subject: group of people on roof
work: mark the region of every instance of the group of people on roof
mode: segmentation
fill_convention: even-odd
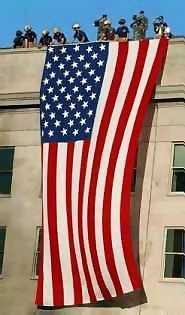
[[[126,20],[122,17],[118,22],[119,25],[116,30],[112,25],[110,20],[106,14],[104,14],[98,19],[94,21],[94,25],[97,29],[97,41],[110,41],[115,40],[124,41],[128,41],[130,32],[129,28],[126,24]],[[30,25],[24,27],[24,31],[19,30],[16,32],[16,36],[13,42],[13,48],[31,48],[37,46],[37,34],[35,33]],[[40,38],[38,44],[38,48],[46,47],[50,45],[62,45],[68,43],[67,39],[65,35],[60,29],[59,27],[55,27],[52,32],[52,36],[47,29],[43,30]],[[145,16],[144,11],[140,11],[138,15],[133,15],[132,19],[134,19],[130,25],[133,33],[132,40],[140,40],[145,38],[148,27],[148,18]],[[153,20],[153,26],[156,39],[157,38],[166,37],[171,39],[172,35],[169,27],[165,21],[163,16],[159,16]],[[72,25],[73,35],[73,42],[77,42],[84,43],[89,41],[87,34],[81,28],[79,23]]]

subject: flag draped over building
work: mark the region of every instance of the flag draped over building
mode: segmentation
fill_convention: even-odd
[[[52,46],[48,48],[41,88],[41,122],[43,161],[43,253],[37,289],[36,304],[47,306],[77,305],[107,299],[127,293],[142,287],[141,277],[133,254],[130,221],[130,196],[132,172],[137,147],[137,143],[145,112],[150,102],[157,78],[159,74],[165,58],[168,44],[166,39],[124,42],[96,42],[76,45]]]

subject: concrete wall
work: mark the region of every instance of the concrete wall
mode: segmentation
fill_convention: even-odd
[[[136,253],[138,244],[138,228],[139,226],[140,264],[148,303],[138,306],[129,307],[122,309],[116,306],[130,306],[136,304],[137,300],[142,299],[143,293],[139,293],[137,297],[125,297],[113,303],[111,308],[105,308],[103,303],[100,307],[77,308],[54,311],[37,311],[37,314],[58,314],[103,315],[107,314],[114,315],[180,315],[184,314],[185,304],[184,294],[185,282],[167,282],[162,279],[162,266],[164,231],[165,226],[185,226],[185,194],[170,194],[170,174],[173,142],[185,141],[185,39],[171,40],[161,86],[157,89],[155,97],[155,104],[151,105],[146,117],[140,140],[137,174],[136,192],[133,196],[133,207],[132,211],[134,244]],[[0,280],[0,315],[30,315],[35,313],[34,300],[36,281],[31,279],[31,275],[36,226],[41,226],[40,167],[39,113],[37,108],[28,109],[24,106],[39,104],[39,89],[45,55],[45,51],[36,49],[31,50],[22,49],[18,50],[0,50],[0,146],[15,146],[14,170],[13,174],[12,193],[11,198],[0,198],[0,225],[7,225],[7,234],[3,274]],[[140,225],[136,224],[140,214]],[[18,109],[15,105],[20,105]]]

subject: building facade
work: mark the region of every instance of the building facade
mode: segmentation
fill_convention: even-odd
[[[184,38],[170,40],[168,54],[162,77],[145,119],[139,144],[136,174],[135,190],[132,194],[132,227],[135,253],[137,258],[139,252],[139,259],[145,292],[139,292],[135,295],[126,296],[109,303],[100,303],[96,306],[91,306],[58,310],[37,310],[34,304],[37,274],[37,262],[39,255],[38,247],[42,215],[41,159],[39,121],[39,91],[46,50],[32,49],[8,49],[0,50],[0,315],[63,314],[102,315],[106,314],[117,315],[185,315],[185,309],[185,42]]]

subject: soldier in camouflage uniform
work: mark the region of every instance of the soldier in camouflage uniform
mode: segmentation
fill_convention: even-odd
[[[137,19],[137,15],[133,15],[133,21],[130,26],[133,30],[133,40],[137,40],[141,38],[139,38],[140,36],[139,29]]]
[[[115,30],[112,26],[110,20],[105,20],[107,21],[104,21],[102,29],[100,36],[100,39],[98,40],[104,41],[108,41],[115,40],[116,31]]]
[[[142,9],[139,13],[139,16],[138,14],[137,18],[139,25],[140,31],[139,29],[141,38],[142,39],[146,37],[146,32],[148,28],[148,18],[144,15],[144,11]]]
[[[136,40],[140,40],[145,38],[146,36],[146,31],[148,27],[148,20],[146,16],[144,15],[144,11],[140,11],[139,15],[133,15],[133,21],[131,25],[130,26],[133,30],[133,39]]]
[[[104,35],[104,23],[107,19],[107,15],[105,14],[103,14],[99,19],[94,21],[94,26],[98,28],[97,33],[97,40],[102,40],[102,39]]]

